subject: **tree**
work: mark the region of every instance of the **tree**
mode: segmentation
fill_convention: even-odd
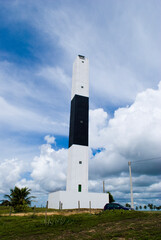
[[[148,206],[150,209],[151,211],[153,208],[153,204],[148,204]]]
[[[25,187],[26,188],[21,188],[21,189],[15,186],[15,188],[14,189],[10,189],[10,195],[6,195],[3,197],[8,198],[9,205],[13,207],[15,211],[20,212],[25,210],[27,206],[29,206],[31,203],[31,199],[36,197],[32,196],[29,196],[31,191],[31,189],[29,189]]]
[[[138,206],[136,206],[136,210],[138,210]]]
[[[109,194],[109,203],[115,202],[115,201],[112,194],[108,191],[107,193]]]
[[[147,206],[145,204],[144,207],[145,211],[147,208]]]
[[[140,205],[139,207],[141,211],[142,207],[142,206]]]
[[[130,208],[132,206],[130,204],[126,203],[125,206]]]
[[[6,200],[0,200],[1,203],[0,206],[10,206],[10,201]]]

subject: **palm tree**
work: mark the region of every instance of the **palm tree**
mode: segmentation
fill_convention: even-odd
[[[153,204],[148,204],[148,206],[150,209],[151,211],[153,208]]]
[[[31,199],[35,197],[33,196],[29,196],[29,195],[31,191],[31,189],[29,189],[25,187],[26,188],[21,188],[21,189],[15,186],[15,188],[14,189],[10,189],[10,195],[6,195],[3,197],[8,198],[10,205],[11,206],[13,207],[15,211],[24,211],[26,207],[30,205],[31,203]]]
[[[1,203],[0,206],[10,206],[10,201],[6,200],[0,200]]]
[[[139,207],[141,211],[142,207],[142,206],[140,205]]]
[[[147,206],[145,204],[144,207],[145,211],[147,208]]]

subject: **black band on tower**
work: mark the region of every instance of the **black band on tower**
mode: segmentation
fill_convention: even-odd
[[[89,98],[84,96],[76,95],[75,95],[72,100],[71,102],[70,121],[69,143],[69,147],[74,144],[86,146],[88,146],[88,116],[89,102]]]

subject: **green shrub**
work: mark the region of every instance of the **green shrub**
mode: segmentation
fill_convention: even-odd
[[[77,222],[79,221],[78,219],[74,219],[74,218],[70,216],[71,217],[63,216],[53,216],[49,218],[48,217],[47,221],[44,221],[44,224],[48,226],[60,226],[68,224],[72,224]]]

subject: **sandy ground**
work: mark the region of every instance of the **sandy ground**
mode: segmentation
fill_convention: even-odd
[[[47,212],[47,214],[48,216],[53,215],[62,215],[67,216],[77,214],[86,213],[97,214],[103,210],[97,209],[91,209],[91,211],[89,210],[80,210],[64,211],[53,211]],[[11,213],[11,216],[29,216],[34,214],[38,216],[44,215],[44,217],[46,213],[44,212],[38,212],[32,213],[34,212],[29,212],[27,213]],[[9,216],[9,212],[8,214],[1,214],[1,216]]]

